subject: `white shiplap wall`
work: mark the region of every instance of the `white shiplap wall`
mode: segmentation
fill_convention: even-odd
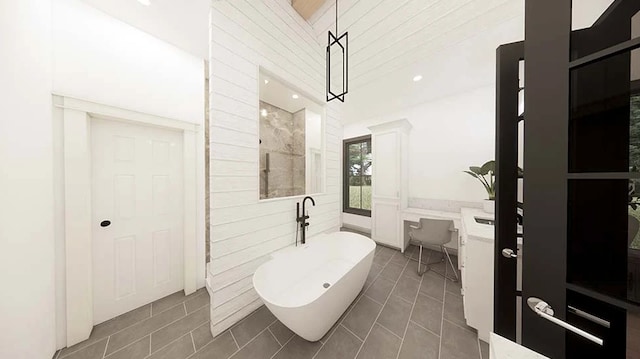
[[[213,0],[210,21],[211,179],[211,261],[208,268],[208,282],[211,292],[211,329],[215,336],[243,318],[262,304],[252,285],[252,276],[258,266],[268,260],[270,253],[293,244],[295,240],[295,204],[301,197],[263,201],[259,201],[258,122],[258,74],[261,67],[285,81],[294,85],[307,96],[323,102],[324,90],[324,47],[318,42],[311,26],[298,15],[287,0],[243,0],[223,1]],[[326,106],[325,126],[326,178],[325,194],[314,196],[317,205],[309,210],[310,220],[309,235],[338,229],[340,224],[341,146],[342,128],[339,105],[333,103]]]

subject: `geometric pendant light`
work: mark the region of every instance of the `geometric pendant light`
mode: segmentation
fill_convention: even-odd
[[[348,32],[343,33],[342,35],[338,36],[338,0],[336,0],[336,31],[335,36],[329,29],[328,34],[328,44],[326,48],[326,96],[327,102],[337,99],[343,103],[345,100],[345,96],[348,92]],[[341,61],[342,67],[342,79],[341,84],[336,80],[332,85],[331,67],[332,69],[332,51],[334,51],[333,61]]]

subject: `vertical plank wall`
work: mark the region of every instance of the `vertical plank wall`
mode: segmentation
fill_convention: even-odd
[[[252,276],[256,269],[269,258],[269,254],[295,242],[295,203],[302,198],[272,200],[259,203],[259,141],[258,74],[261,67],[323,103],[325,80],[324,45],[318,42],[310,25],[298,15],[287,0],[243,0],[223,1],[213,0],[210,18],[210,129],[211,261],[208,267],[208,284],[211,291],[211,329],[215,336],[243,318],[262,304],[252,285]],[[341,151],[341,136],[342,126],[339,119],[339,104],[327,104],[325,120],[326,180],[325,193],[314,197],[317,205],[309,210],[310,220],[309,234],[338,230],[340,225]]]

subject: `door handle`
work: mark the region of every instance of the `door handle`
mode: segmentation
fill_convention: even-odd
[[[518,256],[513,250],[508,248],[504,248],[502,251],[502,255],[507,258],[517,258]]]
[[[610,322],[604,319],[598,317],[594,315],[581,310],[576,308],[572,306],[568,306],[568,311],[573,314],[583,318],[600,325],[609,329],[610,329],[611,325]]]
[[[539,316],[559,326],[593,342],[603,347],[604,342],[603,339],[597,337],[564,321],[554,317],[554,312],[550,305],[542,300],[534,297],[527,298],[527,303],[531,310],[535,312]]]
[[[101,227],[108,227],[111,223],[111,221],[109,220],[103,220],[100,224]]]

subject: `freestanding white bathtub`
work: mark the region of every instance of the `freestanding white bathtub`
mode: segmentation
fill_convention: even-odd
[[[276,255],[273,259],[259,267],[253,277],[253,286],[269,310],[286,326],[301,337],[312,342],[320,340],[340,317],[363,288],[373,260],[376,245],[374,241],[359,234],[344,232],[320,235],[313,238],[305,244]]]

